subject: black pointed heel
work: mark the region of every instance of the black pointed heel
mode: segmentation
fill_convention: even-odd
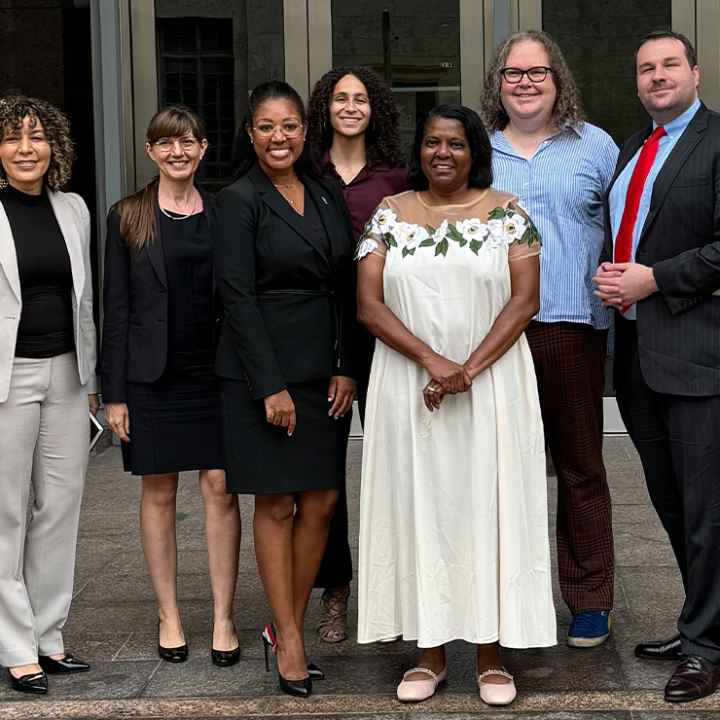
[[[277,671],[279,688],[286,694],[294,696],[308,698],[312,693],[312,684],[311,665],[317,674],[318,671],[324,678],[324,673],[318,668],[311,663],[308,663],[308,677],[298,680],[290,680],[283,677],[278,668]],[[261,638],[263,642],[266,673],[270,671],[269,657],[268,650],[272,650],[273,654],[277,652],[277,640],[273,624],[266,624],[261,634]],[[319,674],[316,679],[321,679]]]
[[[158,654],[161,659],[171,663],[181,663],[187,661],[189,650],[187,643],[180,646],[170,648],[162,646],[159,641],[160,623],[158,619]]]
[[[283,677],[278,670],[278,678],[279,688],[286,694],[294,696],[308,698],[312,693],[312,680],[309,676],[300,680],[289,680]]]
[[[276,652],[277,642],[273,625],[271,624],[266,624],[263,629],[261,636],[262,642],[263,640],[265,665],[266,672],[270,671],[268,652],[269,647],[274,654]]]

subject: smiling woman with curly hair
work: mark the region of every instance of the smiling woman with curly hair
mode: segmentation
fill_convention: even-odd
[[[75,159],[74,144],[71,138],[69,122],[66,116],[49,102],[40,99],[18,95],[0,97],[0,127],[5,131],[22,128],[23,120],[27,117],[34,128],[40,120],[46,140],[51,152],[49,165],[45,177],[45,183],[51,190],[58,191],[65,187],[70,182],[72,167]],[[5,171],[0,166],[0,185],[6,178]]]
[[[77,531],[88,456],[88,411],[97,412],[95,381],[96,335],[93,317],[90,251],[90,216],[82,197],[59,190],[69,182],[74,153],[67,119],[57,108],[40,99],[16,95],[0,97],[0,459],[0,658],[14,690],[44,695],[48,688],[47,673],[86,672],[90,667],[65,651],[62,633],[72,597]],[[33,507],[28,519],[27,507],[32,487]]]
[[[398,123],[399,113],[390,88],[377,74],[367,67],[337,67],[324,75],[316,84],[309,103],[307,141],[316,170],[323,176],[339,184],[352,222],[354,238],[358,238],[374,210],[383,198],[407,190],[407,170],[402,164]],[[326,588],[322,601],[322,618],[318,627],[320,639],[327,642],[337,642],[346,639],[347,601],[352,570],[350,551],[347,536],[347,504],[343,490],[331,526],[325,554],[316,583],[317,587]],[[369,370],[375,340],[367,332],[361,332],[357,342],[358,398],[361,420],[364,416]]]

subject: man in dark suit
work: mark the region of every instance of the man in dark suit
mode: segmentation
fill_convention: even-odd
[[[606,246],[595,280],[599,297],[616,310],[615,384],[619,408],[631,438],[640,455],[651,500],[669,536],[682,576],[686,597],[678,622],[679,635],[666,641],[640,643],[635,652],[640,657],[680,661],[665,689],[665,699],[673,703],[693,700],[715,692],[720,678],[720,461],[720,167],[720,116],[704,107],[697,96],[700,75],[693,46],[680,34],[663,31],[644,37],[635,56],[638,97],[652,119],[652,125],[631,137],[622,148],[607,200]]]

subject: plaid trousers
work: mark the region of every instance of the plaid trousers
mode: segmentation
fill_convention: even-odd
[[[614,556],[610,497],[602,454],[603,418],[602,404],[607,332],[581,323],[544,323],[533,321],[525,331],[535,365],[546,441],[557,474],[557,543],[560,586],[564,600],[573,614],[585,610],[608,610],[612,608],[614,589]]]

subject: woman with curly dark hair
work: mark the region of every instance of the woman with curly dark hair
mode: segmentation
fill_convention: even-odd
[[[398,123],[399,114],[391,90],[377,74],[370,69],[359,67],[337,67],[324,75],[316,84],[310,99],[307,140],[316,169],[324,177],[335,181],[340,185],[352,223],[356,241],[375,208],[383,198],[407,190],[407,172],[402,163]],[[346,617],[352,567],[347,528],[347,502],[343,488],[331,526],[324,558],[316,582],[316,587],[326,588],[322,599],[322,617],[317,629],[320,639],[326,642],[339,642],[347,638]],[[358,399],[361,421],[364,417],[368,377],[374,342],[370,334],[363,332],[359,335],[357,351]]]
[[[51,104],[35,98],[16,95],[0,97],[0,459],[0,662],[7,670],[13,690],[43,695],[48,689],[47,673],[87,672],[89,666],[65,651],[61,632],[68,615],[72,595],[77,533],[88,455],[88,409],[94,414],[98,407],[95,381],[96,333],[93,319],[90,253],[90,216],[84,201],[76,194],[60,192],[70,179],[74,153],[67,118]],[[32,513],[26,513],[31,489],[33,497]]]

